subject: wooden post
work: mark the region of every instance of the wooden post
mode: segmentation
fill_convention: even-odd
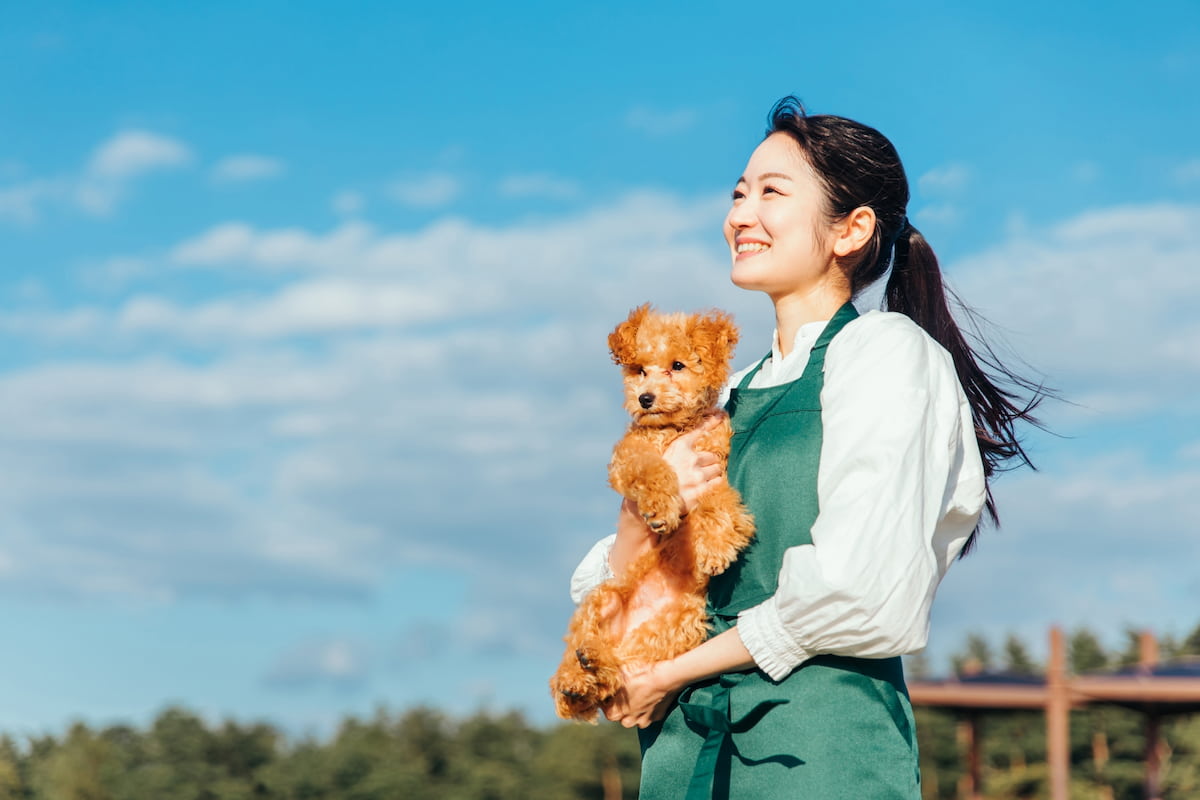
[[[1149,673],[1159,664],[1159,650],[1155,635],[1150,631],[1142,631],[1139,636],[1139,666],[1144,673]]]
[[[981,749],[980,713],[970,709],[958,722],[958,736],[961,747],[965,752],[966,770],[959,785],[959,795],[969,800],[982,800]]]
[[[1162,755],[1160,745],[1160,717],[1156,714],[1151,712],[1146,714],[1145,725],[1145,759],[1146,769],[1144,781],[1144,795],[1147,800],[1160,800],[1161,784]]]
[[[1050,779],[1050,800],[1069,800],[1069,718],[1070,700],[1066,681],[1064,636],[1061,628],[1053,627],[1050,632],[1050,654],[1046,677],[1047,687],[1046,714],[1047,736],[1047,757]]]
[[[610,754],[601,773],[601,781],[604,800],[621,800],[623,794],[621,777],[618,764],[615,755]]]
[[[1145,720],[1145,761],[1144,794],[1147,800],[1159,800],[1161,791],[1162,757],[1160,716],[1153,711],[1148,711]],[[1144,674],[1149,675],[1159,662],[1159,653],[1157,641],[1153,633],[1149,631],[1143,631],[1139,638],[1139,669]]]

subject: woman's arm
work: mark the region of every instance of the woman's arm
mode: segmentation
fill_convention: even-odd
[[[627,727],[643,728],[663,715],[680,690],[691,684],[723,673],[753,668],[757,665],[734,628],[715,636],[694,649],[675,658],[643,667],[628,668],[625,673],[625,685],[603,709],[606,717]]]

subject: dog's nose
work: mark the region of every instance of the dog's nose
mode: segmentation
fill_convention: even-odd
[[[649,409],[653,404],[655,399],[655,395],[651,393],[643,393],[638,398],[638,400],[643,409]]]

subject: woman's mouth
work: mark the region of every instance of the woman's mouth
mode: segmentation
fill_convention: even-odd
[[[767,251],[771,246],[763,242],[748,241],[736,243],[735,252],[738,257],[753,255]]]

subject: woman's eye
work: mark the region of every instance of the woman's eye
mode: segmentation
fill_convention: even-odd
[[[672,364],[672,369],[675,371],[682,371],[685,367],[684,363],[675,360]]]
[[[741,190],[735,189],[731,194],[732,200],[736,201],[744,198],[745,194]]]
[[[779,194],[778,190],[771,186],[764,186],[763,190],[763,194],[772,193]]]

